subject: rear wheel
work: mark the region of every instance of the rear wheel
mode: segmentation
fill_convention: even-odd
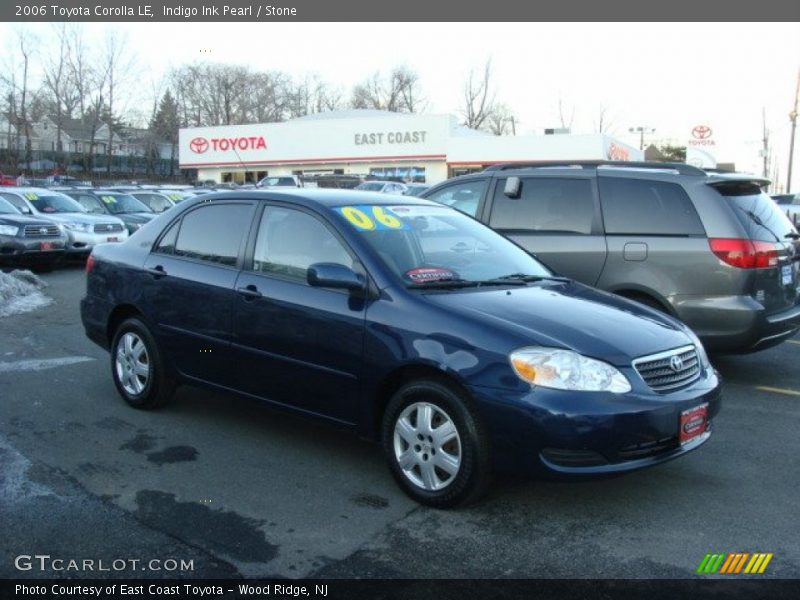
[[[111,347],[111,366],[114,382],[119,392],[128,404],[138,409],[151,409],[158,408],[166,404],[174,391],[174,385],[166,376],[164,365],[155,340],[144,323],[139,318],[129,318],[121,323],[116,332]]]
[[[448,386],[433,380],[424,380],[406,384],[390,400],[383,418],[383,446],[393,475],[398,483],[410,497],[423,504],[443,508],[467,503],[475,500],[485,492],[490,478],[488,442],[480,424],[463,397]]]

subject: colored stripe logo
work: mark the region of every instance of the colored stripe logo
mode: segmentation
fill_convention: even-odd
[[[707,553],[695,571],[699,574],[762,574],[773,557],[773,553]]]

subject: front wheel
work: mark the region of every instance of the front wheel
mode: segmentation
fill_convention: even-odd
[[[422,504],[442,508],[468,503],[475,500],[485,492],[490,478],[488,441],[477,418],[468,407],[467,400],[448,386],[433,380],[422,380],[405,385],[391,398],[384,415],[382,433],[384,449],[393,475],[398,483],[409,496]]]
[[[174,389],[172,382],[167,378],[162,359],[155,340],[145,324],[139,318],[130,318],[121,323],[116,332],[111,347],[111,366],[114,382],[119,392],[128,404],[139,409],[151,409],[158,408],[166,404],[170,398]]]

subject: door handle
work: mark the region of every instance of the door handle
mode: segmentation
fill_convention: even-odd
[[[146,268],[145,271],[151,275],[153,275],[157,279],[166,276],[167,274],[162,265],[158,265],[153,268]]]
[[[240,295],[244,296],[245,300],[251,300],[263,297],[262,293],[258,291],[255,285],[252,284],[245,287],[241,287],[236,290]]]

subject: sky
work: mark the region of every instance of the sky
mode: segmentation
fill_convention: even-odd
[[[313,73],[345,91],[375,71],[388,72],[394,65],[407,65],[418,73],[428,101],[427,113],[460,113],[464,81],[471,68],[478,70],[491,58],[497,99],[510,107],[518,122],[517,133],[536,133],[547,127],[560,127],[559,100],[574,133],[595,133],[601,111],[605,109],[606,132],[638,147],[639,135],[630,133],[628,128],[642,126],[655,129],[644,142],[685,144],[696,124],[712,127],[718,161],[735,162],[739,169],[761,173],[762,110],[770,133],[771,166],[777,166],[779,187],[785,184],[789,146],[790,119],[800,65],[800,25],[796,23],[266,23],[169,23],[143,24],[81,23],[87,39],[101,41],[109,32],[124,39],[135,60],[127,98],[131,109],[152,105],[153,90],[163,89],[161,80],[172,67],[197,61],[245,64],[255,69],[284,71],[298,79]],[[8,43],[17,28],[29,29],[39,37],[43,53],[52,34],[49,24],[0,24],[0,37]],[[794,158],[793,191],[800,191],[800,149]]]

